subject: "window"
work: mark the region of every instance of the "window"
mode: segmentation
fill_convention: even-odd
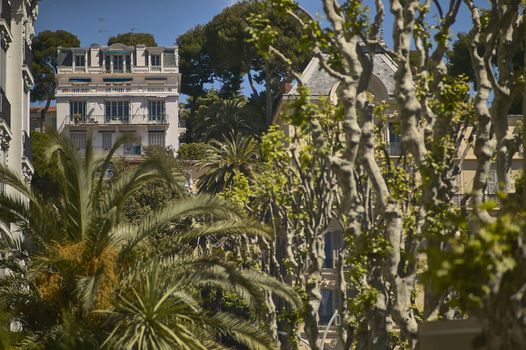
[[[113,72],[122,73],[124,68],[123,65],[123,56],[121,55],[114,55],[113,58]]]
[[[333,268],[334,266],[333,255],[332,232],[330,231],[325,234],[325,243],[324,247],[325,257],[323,268]]]
[[[152,121],[156,121],[160,122],[164,121],[165,109],[165,102],[161,100],[149,100],[148,103],[148,108],[149,120]]]
[[[152,146],[160,146],[165,147],[165,135],[164,131],[149,131],[148,135],[149,145]]]
[[[388,125],[389,141],[389,147],[390,155],[397,156],[395,155],[400,155],[400,146],[401,140],[399,134],[399,124],[390,122]]]
[[[495,195],[498,191],[498,182],[496,169],[494,164],[492,164],[492,165],[489,172],[486,190],[485,193],[491,195]]]
[[[127,144],[123,144],[123,154],[126,155],[140,155],[141,153],[141,145],[139,144],[125,143]]]
[[[126,70],[127,72],[131,72],[131,64],[132,62],[131,55],[126,55]]]
[[[109,55],[105,55],[105,68],[106,72],[111,72],[111,56]]]
[[[333,315],[335,309],[334,306],[334,291],[331,289],[322,289],[321,292],[322,299],[319,308],[319,314],[320,324],[324,325],[328,324],[328,323]]]
[[[85,149],[86,147],[86,132],[84,131],[71,131],[70,134],[70,138],[74,146],[78,149]]]
[[[159,55],[151,55],[151,65],[153,66],[160,67],[161,65],[161,56]]]
[[[81,55],[76,55],[75,58],[75,63],[76,67],[84,67],[85,65],[85,55],[83,54]]]
[[[70,118],[77,120],[84,120],[86,115],[86,101],[71,101],[69,102],[70,106]]]
[[[116,122],[129,123],[129,101],[106,101],[105,106],[105,116],[106,123],[112,122]]]
[[[112,139],[112,132],[103,132],[102,135],[102,146],[104,150],[109,150],[113,146]]]

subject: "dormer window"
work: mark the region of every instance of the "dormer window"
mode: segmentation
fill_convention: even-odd
[[[74,58],[75,70],[81,72],[85,70],[86,64],[86,59],[84,54],[75,54]]]
[[[161,71],[161,55],[153,55],[152,53],[151,58],[151,66],[152,70],[159,71]]]
[[[85,55],[81,54],[83,55],[76,55],[75,58],[75,63],[76,67],[84,67],[85,65]]]
[[[161,56],[159,55],[151,55],[151,62],[152,66],[161,66]]]

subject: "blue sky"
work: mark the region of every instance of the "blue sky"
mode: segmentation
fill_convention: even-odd
[[[81,46],[86,47],[93,43],[106,44],[109,37],[130,31],[152,33],[160,46],[169,46],[174,45],[177,37],[198,24],[204,24],[226,7],[234,4],[237,0],[88,0],[40,0],[39,5],[39,13],[36,25],[36,31],[63,29],[73,33],[81,40]],[[467,11],[462,7],[453,30],[454,32],[466,31],[470,21]],[[319,15],[322,11],[321,0],[299,0],[300,4],[313,15],[323,16]],[[391,46],[392,42],[389,37],[391,32],[392,22],[387,7],[384,27],[387,44]],[[374,0],[363,0],[367,6],[374,8]],[[245,82],[242,88],[244,92],[249,93],[248,84]],[[438,0],[446,4],[450,2],[445,0]]]
[[[105,44],[110,36],[131,31],[153,33],[159,45],[169,46],[174,44],[177,36],[198,24],[205,24],[224,8],[234,3],[234,0],[98,0],[42,0],[39,4],[39,13],[36,26],[37,31],[63,29],[71,32],[79,37],[82,46],[88,46],[92,43]],[[319,0],[304,0],[304,5],[310,10],[316,11]]]
[[[235,0],[95,0],[40,0],[39,5],[39,14],[36,24],[37,31],[63,29],[71,32],[79,37],[82,46],[88,46],[92,43],[105,44],[110,36],[131,31],[153,33],[159,45],[169,46],[174,44],[177,36],[198,24],[203,24],[207,22],[224,8],[234,3]],[[321,11],[321,0],[300,0],[301,4],[313,14]],[[470,18],[463,8],[453,31],[465,31]],[[390,32],[392,23],[387,15],[385,26],[386,35]],[[365,4],[372,4],[372,0],[365,0]],[[446,4],[450,1],[440,1]]]

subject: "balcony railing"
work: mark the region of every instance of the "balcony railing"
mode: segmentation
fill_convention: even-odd
[[[167,93],[175,91],[171,88],[158,88],[160,87],[152,88],[151,87],[141,88],[124,86],[122,87],[106,87],[99,89],[88,87],[71,87],[61,88],[57,89],[57,93],[68,94],[96,94],[100,93],[107,94],[113,93],[120,94],[132,94],[155,93]]]
[[[9,101],[2,88],[0,88],[0,96],[1,94],[0,101],[0,119],[1,119],[7,124],[10,129],[11,127],[11,106]]]
[[[11,11],[11,6],[8,0],[2,0],[2,7],[0,15],[1,19],[2,17],[6,22],[10,30],[11,28],[11,22],[12,18]]]
[[[464,204],[466,208],[473,208],[473,205],[471,196],[466,197],[465,199],[466,195],[464,194],[454,194],[452,200],[456,207],[461,207],[462,205],[462,200],[466,201],[465,202]],[[500,206],[500,200],[497,194],[489,194],[485,193],[484,195],[483,193],[483,201],[492,201],[496,202],[498,207]]]
[[[32,161],[32,145],[31,140],[29,136],[25,130],[23,133],[23,157],[28,160],[31,161]]]
[[[27,67],[31,67],[31,64],[33,60],[33,54],[31,48],[26,41],[25,44],[24,60],[23,64],[29,66]]]
[[[147,115],[121,116],[97,115],[84,116],[80,115],[70,115],[66,117],[64,123],[67,125],[81,125],[118,124],[168,124],[168,115],[151,116]]]

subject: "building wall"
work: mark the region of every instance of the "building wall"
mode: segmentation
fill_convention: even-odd
[[[102,132],[112,132],[112,142],[122,133],[135,133],[143,150],[149,143],[148,131],[165,132],[165,146],[177,151],[182,130],[179,127],[179,81],[177,48],[147,48],[141,45],[130,47],[118,44],[107,47],[93,45],[89,48],[59,48],[59,57],[63,57],[57,76],[57,129],[70,137],[73,132],[83,131],[92,136],[94,147],[102,151]],[[127,101],[129,106],[127,121],[106,117],[106,101]],[[122,71],[114,72],[114,61],[109,72],[106,68],[107,55],[113,52],[126,52],[125,56],[133,63]],[[149,117],[148,100],[164,100],[165,119],[157,120]],[[85,115],[70,116],[70,104],[73,100],[86,102]],[[86,55],[86,67],[79,67],[73,64],[75,55]],[[161,67],[151,67],[151,55],[161,55]],[[171,57],[164,60],[165,54]],[[124,155],[125,149],[119,151]]]
[[[7,49],[0,56],[2,68],[0,70],[1,74],[0,81],[6,96],[10,104],[10,118],[9,135],[10,141],[2,146],[4,154],[1,158],[5,160],[6,164],[17,173],[25,176],[29,182],[33,173],[29,155],[30,149],[30,143],[26,140],[26,152],[24,152],[24,141],[29,135],[30,90],[34,81],[29,68],[30,64],[28,60],[31,41],[34,34],[33,25],[37,10],[29,7],[30,3],[22,0],[11,0],[10,34],[2,33],[3,39],[9,41]],[[5,0],[1,6],[5,6]]]

